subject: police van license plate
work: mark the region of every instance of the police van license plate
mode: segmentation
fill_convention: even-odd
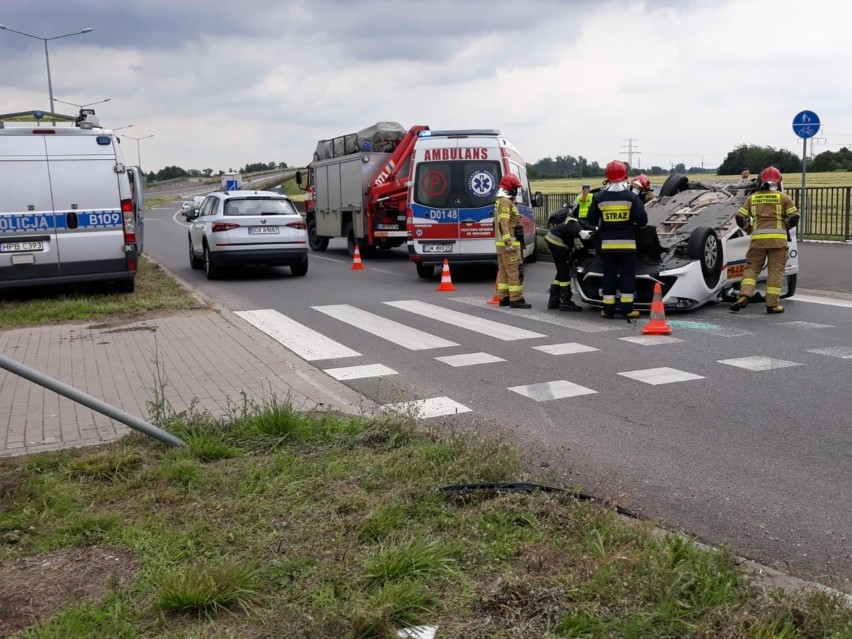
[[[37,241],[2,242],[0,242],[0,252],[6,253],[23,252],[36,252],[44,250],[43,241],[39,240]]]
[[[451,253],[453,249],[453,244],[449,243],[445,243],[441,244],[424,244],[422,247],[424,253]]]
[[[280,229],[276,226],[249,226],[249,234],[278,234]]]

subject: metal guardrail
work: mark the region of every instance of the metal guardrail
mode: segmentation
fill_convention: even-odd
[[[801,187],[784,189],[794,200],[801,213],[798,236],[802,239],[837,241],[852,241],[852,185],[841,187],[808,187],[807,192],[807,202],[803,204],[801,200]],[[534,209],[537,228],[545,228],[549,215],[566,204],[573,204],[579,193],[545,194],[542,207]]]
[[[158,427],[102,401],[60,381],[59,381],[3,355],[0,355],[0,367],[10,372],[28,380],[109,417],[164,443],[178,447],[185,447],[186,443],[179,438]]]

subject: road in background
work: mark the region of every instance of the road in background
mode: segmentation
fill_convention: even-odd
[[[292,350],[378,403],[414,406],[447,423],[481,429],[502,428],[566,483],[575,484],[714,543],[729,543],[746,556],[847,588],[852,584],[852,496],[848,470],[852,459],[852,419],[845,407],[852,360],[852,302],[833,301],[831,305],[789,300],[784,316],[767,316],[758,303],[735,315],[721,304],[670,318],[675,330],[671,339],[643,340],[640,323],[602,320],[591,308],[578,315],[545,310],[546,291],[553,276],[552,264],[540,263],[526,267],[526,296],[535,306],[528,312],[486,306],[493,293],[493,272],[487,269],[453,270],[457,294],[436,293],[437,280],[419,280],[403,248],[379,253],[362,271],[352,271],[343,240],[334,240],[325,254],[311,253],[307,277],[293,277],[287,269],[249,269],[217,282],[189,268],[187,233],[171,207],[150,211],[146,251],[181,277],[277,338]]]

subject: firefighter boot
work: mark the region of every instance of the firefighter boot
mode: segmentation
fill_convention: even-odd
[[[774,306],[767,306],[765,311],[769,314],[780,314],[784,312],[784,308],[781,304],[777,304]]]
[[[559,306],[558,305],[559,311],[581,312],[583,309],[572,301],[572,292],[570,287],[565,287],[560,291]]]
[[[560,286],[556,284],[551,284],[549,292],[549,296],[547,304],[547,309],[552,310],[556,309],[560,307]]]
[[[740,295],[736,301],[730,305],[730,311],[737,312],[747,307],[749,301],[749,297],[745,295]]]
[[[511,301],[509,305],[511,308],[520,309],[527,309],[532,308],[531,304],[525,301],[526,300],[522,297],[517,300]]]
[[[499,300],[499,306],[503,307],[507,307],[510,306],[510,300],[508,296],[506,297],[501,297]]]

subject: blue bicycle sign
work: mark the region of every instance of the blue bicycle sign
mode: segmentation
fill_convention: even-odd
[[[805,110],[797,114],[794,118],[792,123],[793,131],[797,137],[805,139],[815,136],[820,131],[820,119],[814,112]]]

